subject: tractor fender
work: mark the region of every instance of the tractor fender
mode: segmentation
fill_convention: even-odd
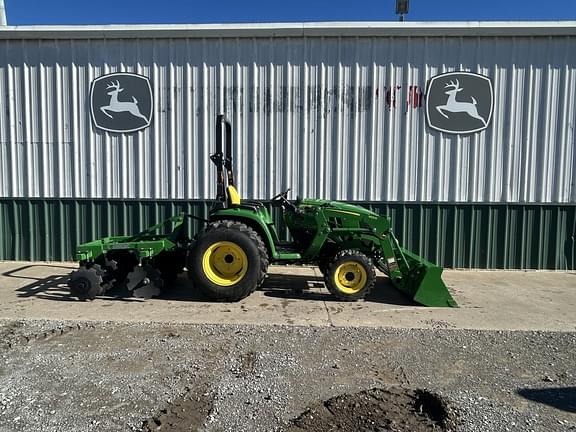
[[[267,249],[269,256],[274,258],[278,258],[278,253],[276,249],[273,236],[267,224],[261,220],[261,218],[256,214],[252,215],[245,212],[238,214],[233,211],[219,211],[218,213],[211,216],[210,218],[210,222],[214,222],[220,220],[234,220],[245,224],[251,228],[257,233],[259,234]]]

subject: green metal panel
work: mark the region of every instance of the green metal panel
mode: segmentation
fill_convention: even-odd
[[[449,268],[508,269],[576,269],[576,204],[480,204],[458,203],[406,203],[354,202],[392,218],[394,232],[403,246],[428,260]],[[189,213],[201,217],[207,217],[211,201],[71,199],[24,199],[0,198],[0,260],[45,260],[49,261],[72,260],[75,245],[102,237],[113,235],[130,235],[181,212]],[[190,232],[194,233],[202,226],[202,222],[190,221]],[[279,225],[279,236],[287,237],[286,229]],[[276,221],[281,221],[278,212],[275,208],[273,214]]]
[[[182,201],[104,200],[50,199],[8,199],[2,198],[0,202],[0,260],[34,260],[63,261],[72,260],[74,255],[74,247],[78,244],[111,235],[131,235],[170,217],[183,212],[206,218],[210,203],[198,201],[194,202]],[[201,229],[202,223],[197,221],[189,221],[191,233]]]
[[[379,212],[388,214],[392,219],[394,230],[402,245],[431,261],[448,268],[508,269],[576,269],[575,247],[576,227],[576,205],[548,204],[525,204],[411,203],[365,203],[370,207]]]

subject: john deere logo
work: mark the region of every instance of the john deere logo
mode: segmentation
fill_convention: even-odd
[[[152,91],[148,77],[130,73],[113,73],[96,78],[92,83],[90,96],[91,104],[91,113],[94,124],[97,128],[108,131],[121,133],[134,132],[148,127],[151,123],[152,111]]]
[[[428,125],[432,128],[446,133],[461,134],[473,133],[486,129],[490,122],[493,108],[493,91],[491,81],[488,77],[470,72],[450,72],[433,77],[428,84],[426,104],[426,114]]]

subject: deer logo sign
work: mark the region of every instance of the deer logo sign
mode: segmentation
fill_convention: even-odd
[[[153,101],[150,83],[147,77],[131,73],[113,73],[96,78],[92,83],[91,92],[91,112],[94,125],[98,128],[110,132],[125,133],[134,132],[148,127],[151,122]]]
[[[493,106],[493,91],[490,79],[482,75],[466,72],[450,72],[433,77],[429,82],[426,103],[426,115],[429,126],[434,129],[447,133],[458,134],[467,134],[481,131],[489,125],[491,119]]]

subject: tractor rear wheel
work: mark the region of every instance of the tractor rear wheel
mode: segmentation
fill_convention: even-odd
[[[361,252],[354,250],[344,250],[337,253],[328,266],[324,274],[324,278],[327,289],[338,299],[344,301],[355,301],[364,298],[370,291],[374,285],[376,278],[374,266],[370,258]]]
[[[250,295],[264,280],[268,264],[267,252],[263,242],[256,232],[245,224],[235,221],[224,220],[210,224],[204,232],[200,233],[190,251],[187,264],[188,272],[194,284],[203,294],[212,299],[223,301],[237,301]]]

